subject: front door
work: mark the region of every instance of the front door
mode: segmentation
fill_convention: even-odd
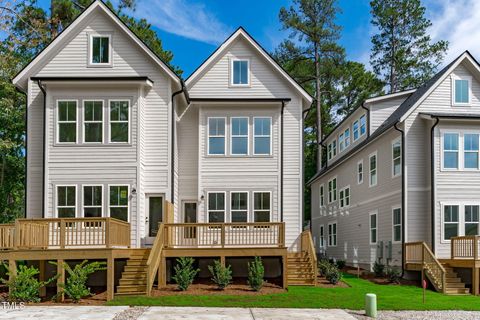
[[[197,223],[197,203],[195,202],[184,202],[183,209],[184,223]],[[196,227],[186,227],[184,233],[184,238],[187,239],[196,239],[196,236],[197,232]]]
[[[153,244],[153,243],[158,231],[159,223],[163,221],[163,209],[164,207],[163,196],[157,196],[151,195],[147,197],[147,202],[146,207],[147,211],[146,220],[146,227],[147,233],[146,240],[146,244],[149,245]]]

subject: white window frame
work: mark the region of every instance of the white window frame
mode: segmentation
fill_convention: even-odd
[[[472,171],[479,171],[480,169],[480,131],[462,130],[459,134],[459,161],[461,160],[461,163],[459,162],[459,169],[457,170]],[[477,168],[466,168],[465,165],[465,153],[474,153],[475,151],[466,151],[465,148],[465,135],[468,134],[474,134],[479,136],[479,150],[476,151],[477,154]],[[443,158],[443,154],[442,152],[442,156]],[[461,151],[461,156],[460,154]]]
[[[339,208],[341,208],[341,209],[350,207],[351,199],[351,192],[350,185],[349,185],[339,190]],[[346,196],[346,191],[348,188],[348,196]],[[343,205],[342,203],[343,201]],[[347,203],[348,201],[348,205]]]
[[[75,189],[75,207],[74,205],[75,213],[75,218],[79,217],[78,216],[78,192],[77,185],[75,184],[58,184],[60,185],[55,185],[55,218],[60,218],[58,214],[58,209],[61,208],[72,208],[72,206],[59,206],[58,203],[59,196],[58,195],[58,188],[61,187],[74,187]]]
[[[212,117],[207,117],[207,155],[209,156],[216,157],[220,156],[221,157],[226,155],[227,151],[227,117],[211,116]],[[210,137],[219,138],[223,137],[224,139],[224,153],[222,154],[211,154],[210,151]],[[224,119],[224,135],[210,135],[210,119]]]
[[[348,148],[351,144],[351,132],[349,127],[347,128],[346,128],[343,134],[344,134],[344,150]]]
[[[270,116],[255,116],[254,118],[253,116],[252,130],[253,130],[252,134],[253,138],[253,155],[258,156],[271,156],[272,154],[273,143],[272,139],[273,125],[273,118]],[[255,132],[255,119],[270,119],[270,129],[269,136],[261,135],[256,135]],[[257,137],[262,138],[268,137],[270,141],[269,146],[270,144],[270,149],[268,154],[264,153],[256,153],[255,150],[255,138]]]
[[[230,59],[230,86],[235,87],[250,87],[251,83],[251,63],[249,58],[245,58],[239,57],[238,58],[234,58]],[[236,61],[247,61],[247,76],[248,80],[246,84],[235,84],[234,81],[234,62]]]
[[[88,144],[103,144],[105,140],[104,124],[105,116],[105,111],[104,100],[100,99],[83,99],[82,102],[83,117],[82,118],[82,142]],[[87,102],[101,102],[102,104],[102,121],[91,120],[87,121],[85,115],[86,111],[85,104]],[[86,133],[86,124],[90,124],[88,123],[101,123],[102,133],[102,141],[100,142],[87,142],[85,141]]]
[[[325,187],[323,183],[319,186],[319,207],[321,208],[325,207]]]
[[[273,204],[272,191],[262,191],[257,190],[253,192],[252,205],[252,212],[253,216],[252,217],[252,221],[255,222],[255,211],[267,211],[265,210],[255,210],[255,194],[260,193],[268,193],[270,194],[269,199],[270,197],[269,210],[269,222],[272,222],[272,216]]]
[[[336,202],[338,198],[337,191],[338,193],[338,183],[337,176],[335,176],[328,180],[327,184],[328,192],[328,204]],[[330,183],[332,180],[332,188],[333,194],[330,190]],[[333,182],[335,179],[335,189],[333,189]],[[331,196],[332,195],[334,196]]]
[[[131,207],[130,196],[131,192],[130,191],[130,185],[128,184],[118,184],[112,183],[114,184],[108,184],[107,186],[108,190],[107,203],[107,209],[108,207],[107,213],[107,217],[111,217],[110,210],[113,207],[119,207],[121,208],[126,206],[112,205],[110,203],[110,187],[122,187],[126,186],[127,188],[127,222],[130,222],[131,217],[130,216],[130,211]]]
[[[56,102],[56,144],[69,145],[71,145],[78,144],[79,138],[78,130],[79,118],[79,100],[77,99],[57,99]],[[60,121],[59,112],[59,103],[61,102],[75,102],[76,104],[76,114],[75,127],[76,137],[75,142],[62,142],[59,140],[60,136],[60,123],[75,123],[72,121]]]
[[[248,156],[250,153],[250,118],[248,117],[240,116],[236,116],[234,117],[230,117],[230,154],[236,156]],[[247,121],[247,134],[245,135],[234,135],[233,130],[233,120],[235,119],[246,119]],[[238,153],[234,153],[233,150],[233,139],[234,137],[241,138],[247,138],[247,152],[246,154]]]
[[[209,217],[209,213],[212,212],[223,212],[224,214],[224,222],[225,224],[228,220],[227,213],[227,201],[229,201],[229,199],[227,199],[227,192],[225,191],[208,191],[207,194],[207,201],[205,206],[206,208],[206,212],[207,216],[206,219],[207,223],[213,223],[215,222],[210,222]],[[210,210],[209,205],[209,200],[210,194],[224,194],[224,208],[223,210],[219,210],[215,209],[216,210]]]
[[[337,153],[337,146],[338,144],[336,139],[332,141],[332,153],[333,157],[332,158],[336,157]]]
[[[340,133],[338,137],[339,145],[339,151],[341,154],[345,148],[345,139],[343,131],[342,133]]]
[[[352,125],[352,134],[353,142],[355,142],[360,139],[361,136],[360,131],[360,120],[358,119],[354,121]],[[357,138],[355,138],[355,132],[357,132]],[[356,131],[355,129],[355,125],[357,126]]]
[[[369,213],[369,241],[370,245],[375,245],[377,244],[379,240],[378,225],[378,210],[376,210]],[[371,216],[372,216],[375,215],[375,218],[376,224],[375,228],[372,228],[372,223],[371,225],[372,220]],[[372,241],[372,231],[375,230],[375,242]]]
[[[323,249],[326,248],[325,235],[325,226],[324,224],[320,224],[319,227],[319,249]]]
[[[327,246],[330,247],[336,247],[338,242],[338,226],[337,221],[331,221],[333,222],[329,222],[327,228]],[[333,225],[335,225],[335,233],[333,233]],[[330,226],[332,226],[332,233],[330,233]],[[336,241],[330,241],[334,239]]]
[[[368,171],[369,187],[375,187],[378,183],[378,158],[377,151],[376,151],[372,153],[371,153],[368,158]],[[376,177],[375,182],[376,183],[372,184],[372,172],[373,172],[371,168],[371,158],[374,157],[375,157],[375,169],[374,169]]]
[[[472,77],[468,76],[452,75],[451,78],[452,88],[451,93],[452,101],[452,106],[471,106],[472,102]],[[467,103],[460,102],[456,102],[455,99],[456,88],[455,84],[455,80],[464,80],[468,81],[468,98],[469,98]]]
[[[441,160],[441,167],[442,171],[457,171],[462,170],[463,164],[463,144],[462,133],[458,131],[446,130],[440,130],[440,137],[441,137],[440,141],[441,155],[440,154]],[[458,142],[457,157],[457,161],[458,163],[457,168],[445,168],[444,153],[446,151],[455,151],[453,150],[445,150],[444,145],[444,138],[445,134],[457,134],[458,136]]]
[[[108,123],[109,121],[108,139],[109,143],[116,144],[130,144],[131,140],[131,124],[132,120],[131,116],[132,112],[132,103],[130,99],[109,99],[108,102]],[[113,120],[112,122],[111,115],[111,102],[124,102],[127,101],[128,103],[128,137],[127,142],[112,142],[111,139],[111,124],[114,123],[124,123],[127,121],[121,120]]]
[[[331,160],[333,157],[333,144],[332,142],[328,144],[327,155],[328,160]]]
[[[85,209],[88,208],[101,208],[101,217],[105,217],[104,202],[104,198],[105,200],[104,193],[104,185],[102,184],[83,184],[85,185],[81,185],[82,203],[81,217],[85,217]],[[85,193],[84,188],[86,187],[101,187],[101,200],[102,202],[100,206],[97,206],[85,205],[85,201],[84,196],[85,198]],[[107,199],[110,200],[110,198]]]
[[[229,219],[227,220],[225,218],[225,221],[231,221],[229,222],[233,223],[232,218],[232,211],[240,211],[242,210],[237,210],[232,208],[232,194],[237,193],[243,193],[247,195],[247,210],[246,208],[247,214],[247,223],[251,222],[252,221],[252,217],[250,217],[250,193],[247,191],[238,191],[234,190],[236,191],[230,191],[229,194]],[[227,200],[226,197],[225,200]]]
[[[362,159],[357,162],[356,172],[357,178],[357,183],[358,185],[363,184],[364,180],[364,164],[363,159]],[[360,174],[359,167],[361,164],[361,176]]]
[[[441,228],[440,243],[448,244],[452,241],[449,239],[445,239],[445,233],[444,229],[445,223],[445,206],[458,206],[458,236],[465,236],[465,226],[466,222],[465,217],[465,206],[480,206],[480,201],[473,201],[467,200],[465,201],[450,201],[440,202],[440,206],[441,214],[440,218],[441,220]],[[480,233],[480,228],[479,231]]]
[[[392,140],[391,147],[391,152],[392,160],[391,165],[392,163],[392,169],[391,174],[392,172],[392,178],[398,177],[402,175],[402,154],[403,150],[401,140],[400,138],[394,138],[396,139]],[[398,142],[400,146],[400,154],[398,158],[395,158],[393,156],[394,147]],[[395,160],[397,160],[398,159],[400,162],[400,169],[399,173],[395,174]],[[378,167],[378,162],[377,165]]]
[[[98,33],[94,32],[96,33],[88,33],[88,62],[87,66],[90,67],[113,67],[113,56],[112,33]],[[94,63],[93,60],[93,38],[95,37],[104,37],[109,39],[109,62],[107,63]]]
[[[403,236],[402,231],[402,215],[403,217],[402,209],[400,205],[397,205],[392,207],[392,243],[401,243],[402,241]],[[395,210],[400,210],[400,222],[399,224],[395,224]],[[395,240],[395,227],[400,227],[400,240]]]
[[[462,226],[460,229],[463,233],[461,234],[466,235],[464,234],[466,233],[465,226],[467,223],[472,224],[477,224],[477,234],[480,234],[480,221],[476,222],[466,221],[466,206],[478,206],[479,208],[479,221],[480,219],[480,204],[478,203],[471,203],[470,201],[463,203],[463,213],[461,216],[460,220],[464,219],[463,220],[462,222]]]
[[[362,136],[366,134],[367,134],[368,127],[367,124],[367,118],[366,114],[362,114],[364,115],[360,116],[358,122],[359,120],[360,130],[359,128],[360,134],[360,136]],[[365,120],[365,131],[366,132],[362,133],[362,118],[366,119]]]

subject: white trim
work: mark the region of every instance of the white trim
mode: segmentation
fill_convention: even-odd
[[[55,131],[56,129],[55,138],[55,144],[67,145],[71,145],[78,144],[79,138],[78,126],[79,120],[79,100],[77,99],[57,99],[56,102],[55,123]],[[60,142],[59,137],[60,132],[59,123],[60,125],[59,118],[59,102],[75,102],[76,106],[75,107],[76,120],[75,121],[75,142]],[[62,121],[62,123],[73,123],[73,121]]]
[[[239,156],[249,156],[250,154],[250,118],[247,116],[232,116],[234,117],[230,117],[230,135],[229,139],[230,143],[230,155]],[[241,138],[245,138],[245,135],[234,135],[233,132],[233,120],[235,119],[246,119],[247,121],[247,133],[246,137],[247,139],[247,152],[246,154],[238,153],[233,153],[233,138],[236,137]]]
[[[479,141],[479,149],[480,149],[480,131],[471,130],[467,130],[443,129],[439,129],[440,137],[440,171],[451,172],[461,171],[468,172],[476,172],[480,171],[480,150],[477,149],[477,168],[465,168],[465,153],[469,151],[465,151],[465,135],[472,134],[478,135]],[[454,134],[458,135],[458,143],[457,158],[458,164],[457,168],[445,168],[444,157],[444,152],[448,151],[453,152],[456,150],[444,150],[444,138],[445,134]]]
[[[269,193],[269,222],[272,222],[273,210],[273,202],[272,191],[261,191],[263,190],[257,191],[253,191],[252,210],[253,218],[252,216],[252,221],[255,222],[255,194],[260,193]],[[256,210],[259,211],[267,211],[265,210]]]
[[[402,232],[402,214],[403,216],[401,205],[393,205],[392,208],[391,213],[392,211],[392,243],[396,244],[402,242],[403,235]],[[396,209],[400,210],[400,224],[395,224],[395,220],[394,213]],[[395,238],[395,226],[400,226],[400,240],[396,241]]]
[[[108,142],[114,144],[130,144],[131,142],[131,124],[133,119],[132,118],[132,111],[131,109],[133,108],[132,104],[131,99],[109,99],[107,108],[108,110]],[[127,142],[123,141],[119,142],[112,142],[111,127],[112,122],[119,123],[123,123],[126,121],[122,120],[114,120],[112,121],[111,116],[111,102],[124,102],[127,101],[128,103],[128,140]]]
[[[104,144],[105,142],[105,111],[105,107],[104,100],[102,99],[82,99],[82,125],[81,123],[82,129],[82,143],[87,144]],[[102,141],[98,142],[86,142],[85,140],[86,134],[86,130],[85,125],[88,123],[101,123],[102,125],[102,130],[101,128],[102,136]],[[102,109],[102,120],[100,121],[95,120],[87,121],[85,115],[86,112],[85,105],[86,102],[101,102],[102,104],[101,111]]]
[[[224,222],[227,222],[227,195],[226,197],[227,193],[226,191],[208,191],[207,194],[207,200],[205,205],[206,209],[206,215],[207,215],[205,220],[207,223],[211,223],[209,219],[209,215],[210,211],[213,212],[223,212],[224,214]],[[209,200],[210,194],[223,194],[224,196],[224,208],[223,210],[219,210],[215,209],[216,210],[210,210],[209,207]]]
[[[113,183],[114,184],[108,184],[107,186],[108,190],[107,203],[107,217],[111,217],[110,208],[113,207],[118,207],[122,208],[126,206],[122,206],[116,205],[111,206],[110,203],[110,187],[122,187],[126,186],[127,188],[127,222],[130,222],[130,215],[131,207],[130,194],[131,196],[130,189],[130,185],[128,184],[120,184],[122,183],[117,184]]]
[[[472,78],[473,77],[469,76],[453,75],[452,73],[451,78],[451,100],[452,106],[457,107],[466,107],[464,106],[470,107],[472,102]],[[468,102],[465,103],[461,102],[457,102],[455,101],[456,95],[456,89],[455,80],[466,80],[468,83]]]
[[[336,202],[338,199],[338,183],[337,176],[335,176],[327,180],[327,188],[328,194],[327,203],[330,204]],[[332,184],[332,191],[334,191],[332,194],[334,196],[330,197],[330,183],[332,180],[332,183],[335,179],[335,189],[333,190],[333,182]]]
[[[240,27],[236,32],[229,37],[197,70],[186,80],[186,84],[188,88],[192,88],[198,79],[212,63],[218,61],[218,57],[222,55],[240,36],[242,37],[259,52],[262,57],[273,67],[273,69],[282,75],[302,96],[305,100],[309,102],[308,105],[312,103],[313,99],[299,84],[295,82],[291,76],[279,66],[267,52],[263,49]]]
[[[270,156],[272,155],[273,141],[272,137],[273,127],[273,118],[270,116],[254,116],[253,119],[252,127],[253,131],[252,133],[253,139],[253,155],[258,156]],[[255,133],[255,119],[269,119],[270,121],[270,129],[269,136],[262,135],[258,135],[258,137]],[[255,139],[256,137],[263,138],[268,137],[270,142],[269,141],[269,145],[270,149],[268,154],[266,153],[256,153],[255,150]]]
[[[253,221],[253,217],[250,217],[250,195],[249,191],[240,191],[234,190],[236,191],[230,191],[229,194],[229,207],[228,205],[229,211],[229,217],[228,221],[232,222],[232,211],[243,211],[241,210],[236,210],[232,209],[232,194],[235,193],[242,193],[247,194],[247,210],[246,208],[247,214],[247,222],[249,222]]]
[[[370,245],[374,245],[378,243],[379,239],[378,238],[379,233],[378,232],[378,210],[374,210],[369,213],[369,243]],[[375,221],[376,223],[375,228],[372,228],[371,220],[371,216],[372,216],[375,215]],[[372,241],[372,231],[375,230],[375,242]]]
[[[104,185],[102,184],[82,184],[81,187],[81,206],[80,217],[85,217],[85,208],[98,208],[99,206],[94,206],[88,205],[90,206],[85,206],[85,193],[84,188],[87,187],[101,187],[101,202],[102,202],[100,206],[101,209],[101,214],[100,218],[105,216],[105,212],[104,207],[105,207],[104,202],[105,197],[104,196]]]
[[[55,208],[54,212],[54,216],[55,218],[59,218],[58,213],[58,209],[61,208],[70,208],[73,206],[58,206],[58,198],[59,200],[58,193],[58,188],[61,187],[74,187],[75,189],[75,207],[74,205],[75,211],[75,217],[78,217],[78,189],[76,184],[56,184],[55,186],[54,184],[55,191],[55,195],[54,208]]]
[[[240,57],[236,58],[230,58],[229,65],[230,68],[229,73],[229,79],[230,77],[229,86],[232,87],[250,87],[251,85],[251,67],[250,58],[245,58]],[[241,61],[239,62],[246,61],[247,63],[247,83],[243,83],[237,84],[234,83],[234,62],[236,62],[237,61]]]
[[[378,158],[377,151],[375,151],[369,155],[368,160],[368,176],[369,188],[377,186],[378,182]],[[371,159],[373,157],[375,157],[375,182],[376,183],[372,184],[372,178]]]
[[[391,141],[391,158],[392,156],[391,163],[391,177],[394,178],[398,177],[402,175],[402,154],[403,150],[400,137],[397,137]],[[396,174],[395,173],[395,165],[394,161],[398,158],[393,158],[394,145],[397,143],[401,144],[400,145],[400,153],[399,157],[400,163],[400,172]]]
[[[365,174],[363,158],[357,162],[356,170],[357,184],[358,185],[363,184],[364,180],[364,174]],[[361,174],[361,179],[359,179],[360,177],[359,170],[359,166],[361,163],[361,169],[362,167]]]
[[[327,247],[337,247],[338,241],[338,224],[336,220],[335,221],[329,222],[327,225]],[[335,225],[335,233],[333,233],[333,225]],[[330,232],[330,227],[332,224],[332,234]],[[335,239],[335,241],[329,241],[331,240],[330,237],[332,236],[332,240]],[[334,235],[335,238],[333,238]]]
[[[87,32],[88,39],[87,43],[88,47],[87,68],[100,68],[104,67],[111,68],[113,67],[113,47],[112,42],[113,36],[113,32]],[[93,57],[93,37],[98,38],[108,38],[108,48],[109,52],[108,63],[95,63],[92,61]]]
[[[212,157],[225,156],[227,155],[227,117],[213,116],[211,117],[207,117],[207,135],[206,133],[207,139],[207,155]],[[210,141],[209,143],[210,137],[210,129],[209,131],[210,123],[210,119],[223,119],[224,121],[224,132],[223,136],[219,135],[215,135],[211,137],[216,137],[218,138],[223,137],[224,139],[224,152],[221,154],[211,154],[210,151]]]
[[[409,94],[410,94],[416,91],[418,89],[410,89],[410,90],[398,92],[370,98],[365,100],[365,104],[370,103],[376,102],[384,100],[391,99]]]

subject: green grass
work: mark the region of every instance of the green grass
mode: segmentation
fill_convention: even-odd
[[[184,295],[153,297],[138,296],[134,297],[118,297],[106,304],[111,305],[158,306],[187,306],[210,307],[257,307],[280,308],[337,308],[357,310],[364,309],[364,297],[366,293],[377,293],[378,308],[382,310],[480,310],[480,298],[473,296],[449,296],[427,290],[426,295],[426,303],[422,304],[422,289],[414,286],[378,285],[345,273],[343,280],[352,287],[346,288],[327,288],[296,286],[291,286],[286,293],[253,296],[253,295],[234,296],[222,295]]]

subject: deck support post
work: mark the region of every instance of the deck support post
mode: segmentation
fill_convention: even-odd
[[[46,261],[44,260],[39,260],[39,280],[40,282],[45,281],[46,277]],[[39,293],[40,297],[45,297],[46,295],[46,288],[45,286],[41,286],[40,289]]]
[[[16,260],[14,260],[10,259],[9,262],[9,281],[12,281],[15,276],[16,278],[17,273],[17,269]],[[10,292],[10,287],[9,289],[9,294]]]
[[[161,288],[166,286],[166,276],[167,278],[166,269],[166,258],[164,257],[161,258],[159,269],[158,272],[158,288]]]
[[[57,276],[58,274],[57,283],[57,301],[62,302],[63,302],[65,297],[64,295],[62,286],[65,284],[65,270],[63,264],[64,264],[64,260],[62,259],[58,259],[57,262]]]
[[[287,264],[288,258],[288,253],[285,253],[282,257],[282,272],[283,276],[282,285],[284,289],[287,289],[288,287],[288,262]]]
[[[224,256],[220,256],[220,262],[223,268],[224,267],[226,266],[226,257]]]
[[[114,296],[114,259],[111,253],[107,259],[107,301],[113,300]]]
[[[479,295],[479,273],[480,269],[475,267],[473,267],[472,270],[472,294],[475,295]]]

